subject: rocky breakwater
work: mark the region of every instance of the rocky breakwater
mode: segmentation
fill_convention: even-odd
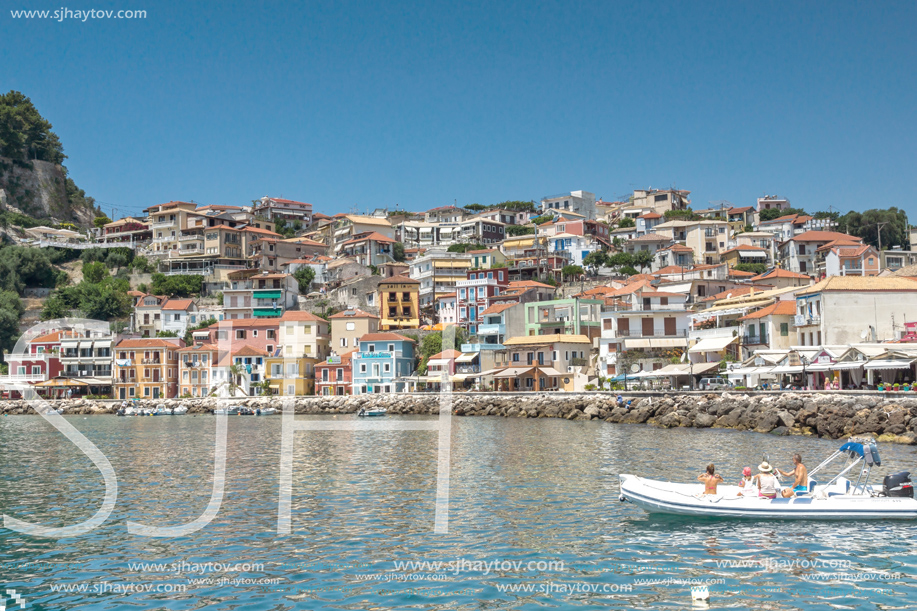
[[[633,398],[630,407],[617,406],[614,395],[603,393],[456,394],[451,396],[452,413],[457,416],[495,416],[525,418],[563,418],[569,420],[601,420],[612,423],[645,424],[661,427],[727,428],[777,434],[812,435],[834,439],[854,435],[873,435],[881,441],[917,444],[917,399],[902,395],[885,396],[850,393],[798,393],[644,394]],[[228,400],[213,398],[140,401],[133,403],[138,408],[166,408],[185,406],[190,414],[210,414],[215,408],[230,405],[280,408],[289,400],[297,414],[353,414],[364,408],[385,408],[393,415],[430,415],[439,413],[442,396],[437,394],[373,394],[371,395],[291,398],[261,397]],[[117,410],[117,402],[79,399],[51,402],[65,414],[111,414]],[[0,412],[8,414],[35,413],[27,401],[3,401]]]

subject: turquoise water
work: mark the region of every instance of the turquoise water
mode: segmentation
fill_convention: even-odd
[[[790,469],[789,455],[799,450],[811,469],[838,446],[838,442],[716,430],[661,430],[648,427],[545,419],[453,418],[448,533],[434,534],[438,439],[436,431],[329,431],[296,433],[291,535],[276,535],[281,418],[230,417],[226,492],[219,515],[200,531],[180,538],[149,538],[127,534],[126,520],[165,527],[191,521],[203,512],[211,495],[215,418],[207,416],[132,418],[67,416],[112,462],[119,484],[117,505],[104,525],[85,535],[57,540],[33,537],[0,528],[0,594],[12,588],[31,609],[65,610],[242,609],[690,609],[694,608],[817,609],[913,609],[916,598],[912,523],[764,522],[653,518],[632,504],[618,502],[618,472],[679,481],[693,480],[711,460],[729,480],[738,479],[742,466],[757,466],[765,451],[780,468]],[[63,527],[91,517],[101,504],[105,484],[95,466],[71,443],[40,417],[0,417],[0,507],[9,517]],[[882,445],[883,472],[917,468],[917,455],[912,447]],[[709,606],[692,605],[689,584],[709,581]],[[406,422],[436,418],[389,418],[384,421]]]

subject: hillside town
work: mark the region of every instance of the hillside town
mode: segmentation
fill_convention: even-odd
[[[125,400],[212,396],[284,396],[457,391],[576,391],[624,389],[769,388],[917,390],[917,251],[917,230],[907,236],[909,243],[883,247],[880,222],[875,245],[851,233],[832,215],[806,215],[779,196],[765,196],[745,207],[725,203],[694,211],[688,190],[640,189],[620,201],[605,201],[584,190],[502,205],[439,206],[419,213],[382,208],[364,213],[323,214],[305,202],[264,196],[247,207],[176,201],[150,206],[142,214],[99,223],[93,230],[39,226],[26,229],[19,247],[72,250],[128,248],[154,278],[199,278],[196,294],[158,293],[146,282],[131,288],[129,322],[123,326],[73,326],[57,317],[31,324],[19,351],[6,351],[7,373],[0,378],[3,397],[17,398],[26,384],[48,398],[85,397]]]

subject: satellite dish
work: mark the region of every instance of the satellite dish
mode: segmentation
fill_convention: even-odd
[[[635,363],[636,364],[632,364],[630,369],[632,373],[636,373],[640,371],[640,367],[639,365]]]
[[[683,353],[680,360],[683,362],[685,362],[687,357],[687,352],[683,352]]]
[[[869,334],[869,329],[865,329],[860,335],[861,339],[866,340],[870,333]]]

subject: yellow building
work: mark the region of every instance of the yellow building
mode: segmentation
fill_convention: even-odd
[[[404,276],[396,276],[378,283],[378,301],[380,312],[379,331],[387,331],[401,329],[416,329],[420,327],[419,308],[419,297],[420,281]]]
[[[315,364],[322,362],[318,359],[304,356],[296,357],[271,356],[265,360],[266,372],[266,379],[268,380],[271,394],[275,396],[298,396],[314,394],[315,379],[314,381]]]
[[[123,339],[114,348],[114,366],[112,372],[114,391],[116,399],[149,399],[172,398],[178,395],[179,351],[185,345],[183,340],[176,338],[146,338],[142,339]]]

